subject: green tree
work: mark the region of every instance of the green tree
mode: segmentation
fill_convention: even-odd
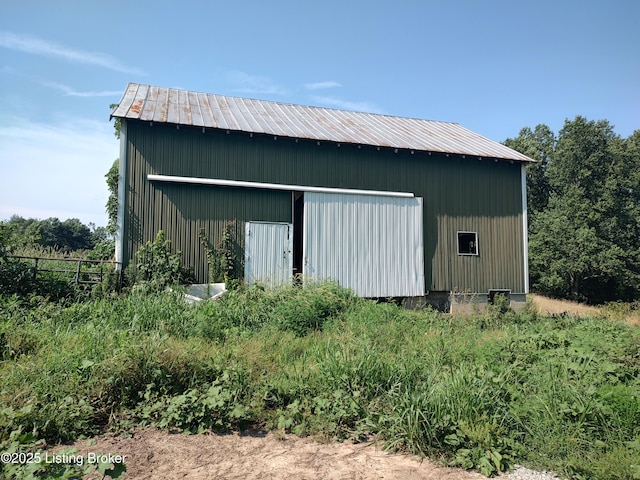
[[[530,227],[530,241],[531,277],[533,288],[550,295],[597,303],[610,300],[635,298],[640,292],[640,255],[636,244],[640,232],[638,171],[640,159],[640,135],[637,131],[628,139],[622,139],[613,132],[613,127],[605,120],[589,121],[579,116],[571,121],[567,120],[559,133],[555,147],[545,168],[549,189],[548,203],[544,209],[536,213]]]
[[[92,231],[91,235],[94,246],[91,252],[88,253],[87,258],[97,260],[109,260],[114,257],[115,249],[115,242],[113,236],[106,227],[97,227],[92,222],[89,225]]]
[[[75,218],[68,219],[61,222],[56,218],[50,218],[42,221],[42,229],[43,233],[42,244],[48,246],[65,251],[72,251],[93,249],[94,244],[92,237],[92,233],[88,226],[84,225],[79,219]]]
[[[550,188],[547,170],[554,154],[557,139],[552,130],[547,125],[539,124],[532,130],[528,127],[522,128],[517,138],[508,138],[503,144],[526,155],[537,161],[527,166],[527,198],[529,218],[529,224],[538,213],[546,208],[549,200]]]
[[[12,232],[13,237],[23,244],[27,244],[32,243],[65,251],[85,250],[93,248],[95,244],[93,235],[89,227],[85,225],[77,218],[68,219],[62,222],[57,218],[52,217],[44,220],[32,219],[25,219],[17,215],[13,215],[7,223],[12,228]]]
[[[0,221],[0,261],[5,261],[12,252],[13,247],[12,242],[12,227],[4,222]]]
[[[20,242],[24,244],[40,244],[41,238],[40,220],[29,218],[31,219],[26,219],[18,215],[12,215],[6,224],[11,227],[11,234],[14,239],[19,239]]]

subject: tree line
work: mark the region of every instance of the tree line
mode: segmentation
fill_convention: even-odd
[[[631,301],[640,299],[640,129],[625,139],[614,133],[612,124],[605,120],[593,121],[579,116],[572,120],[566,120],[562,128],[557,134],[544,124],[531,128],[523,128],[517,137],[507,139],[504,144],[538,161],[527,167],[530,275],[532,290],[550,296],[594,303],[620,300]]]
[[[10,231],[15,243],[19,243],[23,245],[37,245],[66,253],[81,250],[91,250],[100,244],[111,239],[106,227],[97,227],[93,224],[86,225],[76,218],[67,219],[63,221],[53,217],[45,219],[25,218],[14,214],[9,220],[3,223]]]

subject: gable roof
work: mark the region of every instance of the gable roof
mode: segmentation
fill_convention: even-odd
[[[117,118],[264,134],[286,137],[404,149],[514,160],[529,163],[534,160],[497,142],[490,140],[455,123],[435,121],[300,105],[195,92],[177,89],[129,83],[121,100],[110,116]]]

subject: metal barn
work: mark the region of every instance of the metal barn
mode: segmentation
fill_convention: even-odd
[[[525,165],[533,160],[499,143],[487,139],[457,124],[239,98],[130,83],[112,116],[121,120],[121,145],[117,259],[127,265],[139,247],[163,230],[202,283],[208,279],[207,258],[199,237],[204,235],[213,246],[219,243],[225,229],[231,227],[244,263],[241,275],[248,281],[275,285],[289,281],[296,274],[315,279],[333,279],[364,297],[424,297],[436,301],[450,296],[488,298],[496,291],[508,292],[514,300],[523,299],[528,290]]]

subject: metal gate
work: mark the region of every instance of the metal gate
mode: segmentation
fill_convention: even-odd
[[[245,224],[245,282],[249,285],[259,283],[271,288],[291,282],[293,270],[293,229],[291,224],[284,223],[258,222],[252,221]]]

